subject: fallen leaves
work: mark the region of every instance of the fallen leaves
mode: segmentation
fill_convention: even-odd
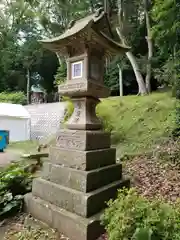
[[[158,197],[162,197],[168,201],[173,201],[177,200],[180,196],[180,146],[179,142],[169,142],[164,145],[157,147],[151,156],[142,156],[136,157],[131,161],[127,161],[125,164],[125,174],[129,175],[131,180],[132,186],[136,187],[140,194],[149,198]]]

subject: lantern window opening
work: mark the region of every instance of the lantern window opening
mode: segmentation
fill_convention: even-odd
[[[83,61],[80,61],[72,63],[72,79],[82,78],[83,72]]]

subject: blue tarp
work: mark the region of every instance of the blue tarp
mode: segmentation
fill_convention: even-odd
[[[0,130],[0,151],[2,151],[7,147],[8,141],[8,132],[4,130]]]

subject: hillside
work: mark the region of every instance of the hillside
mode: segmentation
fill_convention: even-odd
[[[117,147],[117,156],[119,157],[128,154],[137,154],[142,153],[152,148],[153,144],[158,142],[169,136],[173,127],[174,113],[174,108],[175,100],[171,96],[171,94],[167,92],[168,93],[155,93],[151,95],[142,97],[136,96],[113,97],[103,100],[101,104],[97,108],[97,112],[100,117],[104,119],[105,128],[112,131],[112,144]]]
[[[170,93],[154,93],[154,94],[147,96],[142,97],[138,96],[112,97],[104,100],[98,105],[97,109],[97,113],[103,120],[106,130],[111,131],[112,133],[112,143],[117,149],[117,157],[127,155],[143,153],[147,150],[151,149],[154,144],[160,141],[169,136],[173,127],[174,112],[174,108],[175,100],[172,98]],[[36,149],[36,142],[28,142],[26,143],[16,143],[10,144],[9,148],[14,150],[23,149],[23,152],[29,149]],[[69,104],[68,111],[70,116],[73,110],[72,104]],[[50,142],[47,138],[47,143],[51,144],[55,142],[51,138]]]

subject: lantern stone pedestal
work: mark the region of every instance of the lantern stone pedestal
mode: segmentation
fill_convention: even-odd
[[[55,146],[51,146],[49,154],[50,159],[49,163],[45,163],[41,178],[35,179],[33,185],[32,194],[26,195],[25,199],[27,208],[32,216],[46,223],[50,226],[57,229],[72,240],[94,240],[102,234],[104,230],[100,223],[99,218],[109,199],[116,197],[117,189],[129,186],[129,180],[122,179],[122,164],[116,164],[116,149],[110,147],[110,134],[102,131],[100,122],[95,115],[95,106],[98,101],[97,99],[89,98],[85,98],[74,99],[75,105],[75,111],[67,125],[69,129],[60,130],[57,135]],[[80,111],[76,105],[80,104]]]
[[[25,200],[28,211],[34,217],[46,223],[50,226],[58,230],[67,236],[72,240],[94,240],[100,236],[104,230],[100,223],[99,218],[103,210],[106,206],[105,202],[112,198],[116,197],[117,189],[121,188],[124,186],[129,186],[129,180],[122,180],[122,164],[116,164],[116,150],[110,147],[110,135],[101,131],[85,130],[61,130],[58,134],[56,146],[50,147],[50,162],[44,164],[44,168],[42,178],[34,179],[32,194],[27,194]]]
[[[109,89],[104,86],[103,81],[103,67],[106,54],[127,51],[127,48],[120,46],[99,30],[107,26],[107,16],[100,12],[92,15],[80,20],[72,26],[61,36],[52,40],[42,41],[46,47],[62,54],[68,54],[67,59],[67,82],[59,87],[60,94],[71,97],[74,107],[74,111],[71,117],[67,123],[67,129],[62,129],[57,133],[55,145],[50,147],[49,154],[49,162],[45,163],[41,178],[38,178],[33,181],[32,193],[25,196],[25,203],[27,211],[35,218],[47,224],[67,236],[71,240],[95,240],[105,231],[100,223],[100,216],[108,200],[117,196],[117,189],[124,187],[129,187],[129,181],[122,178],[122,164],[116,164],[116,149],[111,148],[110,134],[103,131],[101,122],[97,117],[95,112],[96,106],[101,100],[98,99],[109,96]]]

